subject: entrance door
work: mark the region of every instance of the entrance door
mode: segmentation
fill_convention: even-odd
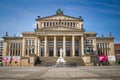
[[[41,51],[41,56],[44,56],[44,48],[42,46]]]
[[[79,56],[79,48],[77,46],[75,49],[75,56]]]
[[[53,47],[50,47],[49,50],[49,56],[53,56]]]
[[[66,50],[66,56],[70,56],[70,47],[67,47]]]

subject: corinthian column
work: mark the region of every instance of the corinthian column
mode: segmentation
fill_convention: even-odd
[[[36,37],[35,40],[35,49],[34,54],[38,55],[38,50],[37,52],[38,46],[38,37]]]
[[[56,36],[54,36],[54,57],[56,57]]]
[[[66,55],[66,38],[67,37],[63,36],[63,50],[64,58]]]
[[[75,43],[74,45],[75,41],[75,36],[72,36],[72,56],[75,56]]]
[[[25,54],[25,38],[23,38],[22,45],[22,58]]]
[[[44,52],[44,57],[46,57],[47,53],[47,36],[45,36],[45,41]]]
[[[83,36],[81,36],[81,52],[83,56],[84,54],[84,43]]]
[[[41,54],[41,49],[40,45],[41,47],[41,42],[39,38],[38,41],[38,56],[41,56],[40,52]]]

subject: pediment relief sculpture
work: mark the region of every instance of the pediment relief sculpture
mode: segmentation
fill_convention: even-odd
[[[49,31],[47,30],[54,31],[83,31],[81,29],[71,28],[73,27],[61,26],[56,26],[52,27],[49,27],[40,29],[43,31]]]

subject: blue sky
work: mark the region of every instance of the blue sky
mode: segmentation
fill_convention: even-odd
[[[60,8],[63,10],[65,15],[67,15],[77,17],[82,16],[82,17],[84,20],[84,27],[86,31],[91,32],[95,32],[99,35],[96,36],[102,36],[100,35],[109,36],[109,33],[112,32],[112,33],[115,38],[115,43],[120,43],[120,0],[0,0],[0,37],[2,38],[5,34],[7,31],[11,37],[12,36],[15,34],[19,36],[20,34],[21,33],[25,31],[34,31],[35,27],[35,19],[39,16],[43,17],[53,15],[55,14],[57,9]]]

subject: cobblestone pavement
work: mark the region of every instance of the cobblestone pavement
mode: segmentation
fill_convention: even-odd
[[[0,80],[120,80],[120,66],[101,66],[103,67],[99,66],[80,66],[76,67],[0,67]]]

